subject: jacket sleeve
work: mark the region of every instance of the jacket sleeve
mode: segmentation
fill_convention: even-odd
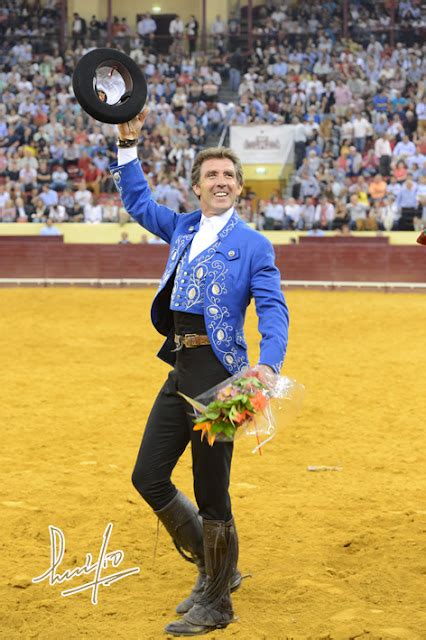
[[[254,297],[258,319],[258,328],[261,335],[259,364],[269,365],[278,374],[283,364],[287,346],[289,321],[288,309],[281,288],[281,276],[279,270],[275,264],[275,257],[272,244],[264,237],[260,236],[256,249],[252,257],[250,293]]]
[[[150,232],[159,237],[168,243],[170,243],[178,218],[178,214],[167,207],[160,205],[152,199],[152,195],[138,158],[128,163],[119,165],[115,162],[109,167],[116,186],[127,212],[142,226]]]

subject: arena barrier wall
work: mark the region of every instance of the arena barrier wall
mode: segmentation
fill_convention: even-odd
[[[68,244],[45,242],[27,242],[6,241],[0,243],[0,279],[152,279],[159,279],[164,269],[168,253],[168,245],[131,245]],[[380,244],[326,243],[275,246],[276,259],[283,281],[332,281],[398,283],[426,283],[426,248],[420,245],[410,246],[384,245]]]

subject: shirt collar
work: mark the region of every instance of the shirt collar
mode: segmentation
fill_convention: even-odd
[[[234,207],[232,207],[222,214],[209,217],[206,217],[203,213],[201,216],[200,225],[200,229],[206,225],[211,229],[217,234],[223,229],[228,222],[232,216],[234,211]]]

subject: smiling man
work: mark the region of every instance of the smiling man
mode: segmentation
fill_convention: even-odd
[[[201,151],[195,159],[192,170],[192,187],[201,207],[193,213],[180,214],[154,201],[137,157],[136,146],[147,110],[130,122],[119,125],[118,160],[110,169],[127,210],[137,222],[170,245],[168,261],[152,306],[151,316],[154,326],[166,339],[158,355],[173,367],[155,401],[147,422],[132,478],[133,484],[164,525],[182,555],[196,564],[199,573],[193,591],[176,609],[184,618],[168,625],[164,631],[174,636],[194,636],[225,627],[234,620],[230,592],[240,587],[241,575],[237,569],[238,540],[231,508],[229,489],[233,442],[217,442],[212,447],[193,430],[192,409],[176,392],[181,392],[193,398],[248,366],[247,347],[243,332],[246,309],[251,299],[255,300],[261,336],[258,370],[266,377],[281,370],[287,346],[288,314],[271,243],[239,218],[235,206],[243,187],[243,174],[240,161],[230,148],[209,148]],[[192,451],[194,490],[197,507],[171,483],[171,474],[178,460],[190,442]]]

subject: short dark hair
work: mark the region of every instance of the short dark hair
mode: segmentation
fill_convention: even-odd
[[[239,185],[242,186],[244,181],[242,165],[240,160],[236,153],[232,149],[225,147],[213,147],[202,150],[198,153],[194,161],[191,174],[191,182],[192,186],[199,184],[201,172],[201,167],[204,162],[211,159],[228,159],[232,161],[234,165],[236,173],[236,178]]]

